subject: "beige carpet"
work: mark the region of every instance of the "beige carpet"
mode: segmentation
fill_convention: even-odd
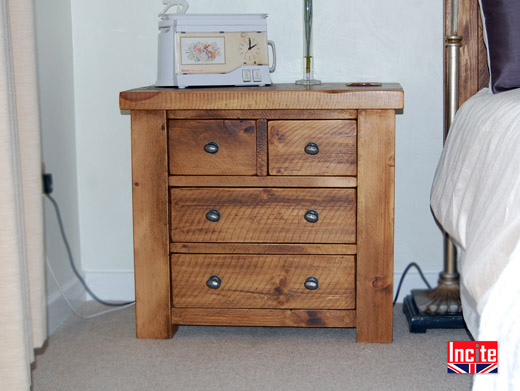
[[[33,391],[127,390],[376,390],[381,391],[404,390],[471,390],[471,375],[446,374],[446,346],[448,340],[469,340],[465,330],[430,330],[425,334],[410,334],[401,307],[397,306],[394,312],[394,343],[385,345],[371,344],[355,344],[355,329],[317,329],[237,327],[180,327],[172,340],[139,340],[135,338],[134,309],[130,308],[90,320],[71,319],[51,337],[47,344],[37,356],[33,372]],[[88,310],[99,309],[98,305],[87,304]]]

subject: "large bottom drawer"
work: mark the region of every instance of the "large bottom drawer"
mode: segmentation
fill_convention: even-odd
[[[171,258],[172,282],[172,297],[173,307],[228,308],[269,308],[292,309],[355,309],[355,256],[317,255],[219,255],[197,254],[173,254]]]

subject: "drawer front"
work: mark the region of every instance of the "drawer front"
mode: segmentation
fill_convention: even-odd
[[[307,188],[291,189],[256,188],[244,189],[220,188],[180,188],[171,190],[171,241],[176,242],[260,242],[283,243],[356,243],[356,193],[354,189],[311,189]]]
[[[169,120],[169,167],[171,175],[256,175],[256,121],[247,120]]]
[[[268,127],[269,165],[269,175],[318,175],[341,176],[355,176],[357,172],[357,160],[356,121],[348,120],[312,120],[308,121],[270,121]]]
[[[355,309],[355,258],[351,256],[273,255],[228,255],[174,254],[171,258],[173,307],[240,308],[328,309]]]

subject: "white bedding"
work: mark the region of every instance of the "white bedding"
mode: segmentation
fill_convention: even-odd
[[[468,100],[458,111],[449,134],[434,180],[431,196],[431,207],[439,222],[455,241],[460,250],[459,269],[461,276],[461,294],[464,318],[475,339],[499,340],[499,374],[505,371],[500,362],[507,349],[517,369],[520,361],[520,324],[511,327],[511,319],[519,319],[520,297],[518,297],[520,280],[520,250],[515,251],[520,240],[520,89],[493,95],[487,87]],[[512,350],[501,346],[505,341]],[[486,375],[478,375],[479,379]]]

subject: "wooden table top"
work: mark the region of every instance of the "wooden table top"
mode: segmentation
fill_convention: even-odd
[[[313,86],[304,86],[286,83],[288,84],[274,84],[263,87],[254,86],[250,87],[203,87],[180,89],[176,87],[159,87],[151,86],[129,90],[120,93],[120,108],[124,110],[173,110],[177,109],[236,110],[259,109],[265,110],[332,109],[404,109],[404,91],[398,83],[384,83],[380,86],[372,87],[349,86],[345,83],[325,83]]]

